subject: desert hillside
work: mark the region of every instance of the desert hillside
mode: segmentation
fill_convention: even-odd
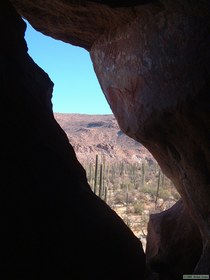
[[[112,162],[123,161],[129,163],[140,163],[144,159],[147,161],[155,161],[154,159],[147,149],[146,149],[139,143],[124,134],[120,129],[114,116],[110,114],[111,115],[97,115],[75,114],[67,114],[55,113],[55,118],[60,125],[66,133],[70,142],[73,147],[80,162],[84,163],[88,159],[89,162],[94,162],[96,154],[100,156],[105,156],[107,161]]]

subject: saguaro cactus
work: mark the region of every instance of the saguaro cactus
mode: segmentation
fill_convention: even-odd
[[[96,155],[95,164],[95,173],[94,188],[94,192],[96,195],[97,189],[97,185],[98,171],[98,155]]]
[[[145,185],[145,181],[146,173],[146,163],[144,160],[142,163],[142,181],[141,179],[142,183],[141,181],[142,185],[142,189]]]
[[[107,194],[108,190],[106,185],[104,191],[105,191],[104,196],[104,200],[107,204],[108,202],[108,198]]]
[[[92,164],[90,161],[89,166],[89,168],[88,181],[91,186],[92,184]]]
[[[100,164],[100,170],[99,185],[99,197],[102,198],[103,196],[103,166],[104,165]]]
[[[158,176],[158,181],[156,194],[155,203],[155,209],[157,207],[157,203],[159,192],[160,187],[162,179],[161,181],[161,169],[159,169]]]

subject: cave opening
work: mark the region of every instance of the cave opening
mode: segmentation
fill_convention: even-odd
[[[54,83],[54,87],[52,100],[54,117],[66,134],[76,153],[77,157],[86,171],[88,182],[94,192],[106,202],[123,220],[133,232],[141,241],[145,250],[146,246],[147,230],[147,226],[150,214],[157,213],[169,209],[181,198],[172,183],[162,172],[158,164],[149,151],[141,144],[126,135],[121,131],[115,118],[105,98],[95,74],[90,57],[88,52],[82,48],[73,46],[44,35],[37,31],[26,21],[27,27],[25,37],[28,47],[29,54],[40,67],[47,73]]]
[[[104,7],[103,1],[78,1],[76,7],[72,1],[39,1],[5,0],[0,3],[1,35],[1,129],[2,186],[1,191],[1,256],[3,267],[0,274],[6,272],[8,278],[22,279],[43,278],[50,275],[65,279],[98,279],[97,266],[106,279],[136,279],[144,279],[145,270],[151,270],[151,278],[172,279],[181,279],[184,273],[204,274],[208,277],[210,269],[209,208],[209,128],[207,124],[209,117],[209,21],[209,1],[194,2],[188,1],[183,5],[178,1],[163,1],[157,6],[153,3],[143,7],[122,8]],[[116,125],[116,120],[89,120],[84,127],[74,127],[80,133],[78,146],[72,147],[74,137],[70,129],[62,129],[55,120],[50,102],[53,84],[42,68],[50,72],[36,59],[40,69],[29,56],[24,40],[25,26],[21,16],[27,19],[43,33],[89,50],[96,74],[122,130]],[[140,157],[140,148],[135,141],[137,163],[129,164],[117,157],[117,163],[109,163],[104,155],[110,151],[113,159],[117,149],[98,132],[98,128],[105,132],[107,127],[109,137],[112,128],[126,160],[133,158],[123,147],[124,132],[144,143],[158,161],[164,171],[174,182],[182,198],[168,210],[150,216],[147,235],[142,223],[136,237],[130,229],[143,221],[142,216],[151,213],[150,205],[157,213],[166,201],[163,196],[169,197],[166,180],[158,166],[146,156],[142,161]],[[79,151],[86,156],[86,175],[75,153]],[[93,149],[84,138],[94,134],[99,140]],[[146,253],[142,248],[141,239],[144,243],[142,235],[147,236]],[[90,152],[99,149],[104,153],[97,152],[91,163]],[[106,205],[114,205],[116,212]],[[154,174],[154,180],[150,180],[150,174]],[[80,103],[87,105],[81,97]],[[137,224],[130,216],[137,218]],[[49,73],[56,85],[54,77]],[[105,264],[106,269],[100,265]]]

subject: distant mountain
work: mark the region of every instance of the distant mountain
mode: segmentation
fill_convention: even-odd
[[[141,162],[143,158],[148,161],[155,161],[153,157],[148,150],[139,143],[124,134],[120,129],[114,116],[112,115],[97,115],[75,114],[68,114],[54,113],[55,118],[60,125],[66,133],[71,144],[73,146],[77,156],[78,160],[82,163],[89,161],[94,162],[96,154],[100,155],[104,155],[108,161],[113,162],[118,162],[122,160],[129,163]]]

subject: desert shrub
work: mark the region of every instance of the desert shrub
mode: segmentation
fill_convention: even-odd
[[[130,204],[134,204],[137,200],[137,192],[134,190],[132,190],[128,192],[128,198],[127,202]]]
[[[175,200],[179,200],[180,199],[180,195],[176,189],[175,188],[171,190],[171,194],[174,198]]]
[[[142,192],[150,195],[154,198],[156,195],[157,191],[157,187],[156,186],[154,187],[153,185],[149,185],[147,186],[146,186],[142,188],[141,189]]]
[[[129,205],[127,208],[126,213],[129,214],[134,214],[135,213],[134,206],[133,205]]]
[[[159,192],[158,197],[163,199],[164,200],[168,200],[171,195],[171,191],[168,189],[160,189]]]
[[[115,191],[114,194],[114,199],[113,199],[115,204],[124,204],[126,199],[125,197],[125,193],[121,191]]]
[[[134,208],[134,213],[137,214],[142,215],[142,214],[144,210],[144,208],[141,202],[140,201],[136,201],[138,202],[135,202],[133,206]]]
[[[165,201],[171,198],[172,197],[173,197],[175,201],[176,200],[180,199],[180,195],[179,194],[175,188],[176,187],[167,187],[169,188],[164,188],[159,190],[159,192],[158,197],[163,199]]]
[[[131,190],[134,188],[134,187],[132,183],[128,180],[124,181],[124,182],[120,184],[120,188],[123,190],[128,190],[126,189]]]

